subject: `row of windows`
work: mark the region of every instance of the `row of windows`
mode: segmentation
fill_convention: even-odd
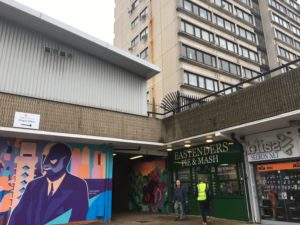
[[[239,8],[235,6],[235,15],[240,18],[252,24],[253,24],[253,19],[252,15]],[[214,3],[218,6],[227,11],[231,13],[233,13],[233,5],[225,0],[214,0]]]
[[[195,49],[185,45],[183,45],[182,48],[183,48],[182,50],[183,56],[187,57],[187,58],[192,60],[197,61],[206,65],[213,66],[211,67],[216,67],[216,57],[208,53]]]
[[[295,1],[291,0],[284,0],[285,2],[294,8],[294,9],[299,10],[299,3],[298,5]]]
[[[134,29],[139,23],[139,21],[142,21],[146,19],[147,15],[147,7],[139,14],[140,15],[136,17],[131,23],[131,29]]]
[[[273,6],[275,8],[281,12],[286,15],[288,15],[288,17],[299,23],[300,23],[300,17],[290,10],[288,10],[285,6],[281,4],[276,0],[269,0],[269,4]]]
[[[297,27],[289,23],[289,22],[285,20],[281,17],[273,13],[272,14],[272,20],[279,24],[287,29],[291,30],[293,33],[300,36],[300,29]]]
[[[297,55],[279,46],[278,47],[278,54],[283,57],[289,60],[295,60],[297,56],[295,56]]]
[[[132,48],[138,44],[139,42],[139,40],[146,40],[148,36],[148,27],[144,28],[140,33],[140,34],[133,38],[131,42],[131,46]]]
[[[196,26],[185,21],[181,21],[181,30],[199,39],[212,43],[216,43],[216,45],[222,48],[235,53],[239,54],[256,62],[259,62],[258,54],[255,52],[246,48],[241,46],[238,49],[238,45],[222,37],[218,36],[216,36],[216,42],[214,42],[214,34],[202,28]]]
[[[252,6],[252,0],[240,0],[240,1],[249,6],[252,8],[253,4]]]
[[[216,58],[216,57],[208,53],[199,50],[188,46],[186,45],[182,45],[182,52],[183,56],[187,58],[210,66],[217,67]],[[249,78],[254,76],[259,73],[253,71],[251,76],[250,74],[249,76],[249,72],[245,73],[244,76],[242,75],[241,70],[241,66],[223,59],[219,58],[219,69],[237,76],[244,77]]]
[[[275,35],[276,37],[284,42],[290,44],[288,45],[293,45],[293,39],[289,36],[276,29],[275,31]]]
[[[217,80],[210,78],[197,74],[186,71],[184,71],[184,83],[192,86],[207,90],[216,92],[233,86],[232,85],[222,82],[218,82]],[[234,87],[230,89],[229,89],[224,92],[226,94],[230,94],[237,91],[237,89],[238,88]],[[246,68],[245,69],[245,73],[249,74],[251,77],[251,73],[252,71]]]
[[[197,16],[201,17],[201,18],[209,21],[216,24],[216,25],[225,29],[242,37],[254,43],[256,43],[256,38],[254,33],[243,28],[237,25],[237,30],[235,24],[222,17],[215,14],[214,15],[209,11],[193,3],[188,0],[182,0],[183,2],[183,8],[188,11],[191,12]],[[249,18],[246,14],[240,11],[238,12],[241,12],[237,15],[240,15],[243,19],[245,18]],[[250,19],[248,20],[252,20],[254,19]]]
[[[272,14],[272,20],[284,27],[288,29],[289,29],[289,25],[288,21],[285,20],[281,17],[273,13]]]

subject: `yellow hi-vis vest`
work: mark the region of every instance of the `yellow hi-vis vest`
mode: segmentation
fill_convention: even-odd
[[[206,183],[201,183],[203,182],[199,183],[197,186],[198,190],[198,195],[197,200],[200,201],[205,201],[207,199],[206,190],[207,186]]]

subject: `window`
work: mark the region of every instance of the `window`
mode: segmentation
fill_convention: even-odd
[[[234,43],[230,41],[219,36],[217,36],[216,40],[216,44],[220,47],[235,53],[238,53],[238,48],[237,44]]]
[[[148,27],[147,27],[141,31],[140,34],[140,39],[143,40],[141,39],[147,40],[148,34]]]
[[[249,23],[253,24],[253,19],[252,15],[236,7],[236,13],[237,17],[238,17]]]
[[[288,29],[289,29],[289,23],[285,20],[279,16],[273,13],[272,14],[272,20],[276,22],[278,24]]]
[[[239,36],[240,36],[247,39],[248,40],[254,43],[256,43],[256,39],[255,34],[239,26],[238,25],[238,30]]]
[[[185,45],[182,46],[183,52],[183,56],[184,56],[189,59],[194,60],[201,63],[206,64],[206,65],[216,67],[216,57],[208,53],[195,49]]]
[[[143,59],[146,59],[147,58],[149,54],[149,50],[148,47],[146,48],[140,53],[139,57]]]
[[[230,84],[224,83],[222,81],[221,85],[222,89],[220,90],[223,90],[227,88],[230,88],[229,89],[224,91],[224,93],[225,95],[230,94],[237,91],[237,88],[235,87],[233,87]]]
[[[137,45],[139,41],[139,36],[136,36],[131,42],[131,47],[133,47]]]
[[[233,164],[227,165],[228,164],[221,165],[223,164],[219,165],[218,166],[217,170],[218,174],[217,174],[219,182],[218,185],[218,190],[220,195],[226,196],[231,195],[229,196],[235,195],[239,195],[240,193],[240,189],[238,177],[237,165]]]
[[[293,45],[293,39],[287,35],[276,29],[275,32],[276,37],[281,40],[290,45]]]
[[[206,20],[212,21],[211,20],[211,12],[199,6],[198,5],[187,0],[183,0],[183,8],[188,11]]]
[[[300,49],[300,42],[295,40],[294,39],[295,47],[299,49]]]
[[[213,79],[209,78],[196,74],[190,72],[184,71],[184,83],[189,85],[215,92],[219,90],[218,85],[218,81]]]
[[[239,1],[251,7],[252,9],[252,0],[241,0]]]
[[[203,40],[209,42],[213,43],[214,42],[214,38],[213,33],[210,32],[206,30],[191,24],[185,21],[181,21],[181,30],[189,34],[194,36],[195,37]]]
[[[140,14],[140,20],[145,20],[147,16],[147,6]]]
[[[233,9],[232,11],[232,4],[227,2],[228,1],[222,0],[214,0],[214,3],[218,6],[227,11],[232,13]]]
[[[135,0],[131,5],[131,10],[133,11],[138,5],[139,4],[139,0]]]
[[[275,0],[269,0],[269,4],[276,8],[278,10],[285,14],[286,14],[287,10],[286,12],[286,7],[285,7],[281,4],[279,3]]]
[[[255,52],[242,46],[240,46],[240,53],[243,57],[250,58],[248,59],[252,60],[256,62],[259,62],[258,54]]]
[[[293,53],[279,46],[278,47],[278,51],[279,55],[289,60],[295,60],[296,58],[296,54]]]
[[[137,17],[132,21],[131,25],[131,29],[134,29],[139,23],[139,18]]]
[[[299,10],[299,6],[295,1],[291,0],[283,0],[292,7],[297,10]]]
[[[260,75],[260,73],[250,69],[244,67],[243,70],[244,68],[244,73],[243,77],[247,79],[251,79],[252,78]],[[262,81],[263,79],[263,77],[262,77],[258,80],[253,80],[256,81]]]
[[[240,66],[236,64],[223,59],[219,59],[220,65],[220,69],[229,73],[236,75],[241,76],[241,68]]]
[[[300,23],[300,17],[294,13],[292,11],[288,10],[288,16],[295,21],[299,23]]]
[[[182,46],[183,50],[183,56],[184,56],[189,59],[194,60],[207,65],[214,67],[216,67],[216,57],[208,53],[195,49],[185,45]]]
[[[292,32],[295,34],[300,36],[300,29],[296,27],[293,25],[291,25]]]
[[[226,29],[226,30],[230,30],[229,31],[234,33],[235,31],[235,27],[234,23],[232,23],[229,21],[217,15],[215,15],[216,23],[217,25]]]

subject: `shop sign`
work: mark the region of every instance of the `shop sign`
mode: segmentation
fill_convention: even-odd
[[[229,146],[229,142],[224,142],[216,143],[208,145],[204,145],[190,148],[179,151],[176,151],[172,153],[173,160],[175,164],[179,164],[182,167],[187,167],[203,165],[212,164],[216,164],[220,163],[220,155],[228,152],[230,148]]]
[[[14,123],[13,122],[13,127],[23,128],[30,129],[39,129],[40,116],[39,114],[35,114],[20,112],[15,112]]]
[[[262,164],[257,166],[257,172],[267,172],[271,171],[286,170],[300,170],[300,161],[296,162],[281,163],[269,164]]]
[[[255,161],[260,161],[289,158],[299,157],[300,155],[298,144],[299,140],[298,135],[298,128],[292,127],[294,128],[283,129],[275,131],[267,132],[255,135],[247,136],[246,141],[245,147],[247,152],[248,157],[248,161],[252,162]]]

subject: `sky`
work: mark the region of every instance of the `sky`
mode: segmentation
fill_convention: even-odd
[[[113,45],[113,40],[114,36],[113,32],[114,18],[114,0],[15,0],[20,3],[43,13],[58,20],[67,24],[101,40],[109,43]]]

